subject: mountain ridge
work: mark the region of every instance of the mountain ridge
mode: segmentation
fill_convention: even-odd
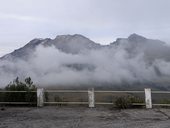
[[[52,46],[53,46],[62,51],[67,53],[76,54],[82,51],[83,50],[96,49],[105,47],[109,47],[113,45],[121,45],[121,42],[129,42],[134,45],[136,45],[139,43],[146,43],[147,41],[147,40],[160,43],[161,44],[165,44],[165,42],[158,40],[156,40],[148,39],[142,36],[135,33],[132,34],[128,36],[130,37],[124,38],[117,38],[117,40],[112,43],[111,43],[108,45],[102,45],[95,42],[84,36],[79,34],[69,35],[61,35],[55,36],[57,37],[53,39],[47,38],[44,39],[40,38],[36,38],[32,40],[21,48],[17,49],[12,52],[1,57],[0,56],[1,61],[3,59],[8,59],[13,57],[20,58],[27,58],[29,53],[34,51],[37,46],[42,45],[47,47]],[[134,48],[135,46],[131,47]]]
[[[88,38],[78,34],[73,35],[60,35],[53,39],[48,38],[42,39],[37,38],[32,40],[24,46],[0,58],[0,83],[7,84],[11,80],[18,76],[23,77],[31,76],[36,83],[46,85],[57,85],[61,86],[66,85],[93,85],[100,86],[107,85],[112,86],[129,85],[129,86],[137,84],[141,86],[146,84],[151,86],[164,85],[170,85],[170,73],[168,72],[170,69],[170,46],[161,41],[157,40],[149,39],[142,36],[136,34],[132,34],[126,38],[119,38],[115,41],[108,45],[101,45],[96,43]]]

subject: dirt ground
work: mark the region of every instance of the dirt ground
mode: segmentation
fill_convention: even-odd
[[[65,107],[47,106],[42,108],[30,107],[9,107],[4,109],[6,110],[0,110],[0,128],[170,128],[170,109],[152,109],[148,110],[144,109],[134,109],[120,110],[112,109],[101,107],[94,108],[80,107]]]

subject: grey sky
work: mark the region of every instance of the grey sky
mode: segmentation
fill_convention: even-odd
[[[137,33],[150,38],[158,39],[163,40],[169,42],[170,40],[170,0],[0,0],[1,4],[0,5],[0,56],[12,51],[17,48],[22,46],[34,38],[47,38],[45,37],[55,38],[56,35],[67,34],[73,34],[77,33],[82,34],[86,36],[96,42],[104,44],[107,44],[114,41],[117,37],[126,37],[132,33]]]

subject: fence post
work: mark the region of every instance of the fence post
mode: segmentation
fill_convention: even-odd
[[[43,107],[44,105],[44,89],[42,88],[37,88],[37,106],[39,107]]]
[[[91,108],[95,107],[95,101],[94,92],[94,88],[90,89],[88,89],[88,97],[89,107]]]
[[[146,107],[147,109],[152,108],[152,102],[151,93],[151,89],[149,88],[145,88],[145,101]]]

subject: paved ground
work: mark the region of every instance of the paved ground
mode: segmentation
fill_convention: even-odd
[[[100,108],[102,107],[92,109],[84,107],[55,107],[49,106],[51,107],[35,108],[14,107],[6,108],[4,111],[0,110],[0,128],[170,128],[170,109],[152,109],[148,110],[144,109],[139,109],[117,110],[113,110],[106,108]]]

